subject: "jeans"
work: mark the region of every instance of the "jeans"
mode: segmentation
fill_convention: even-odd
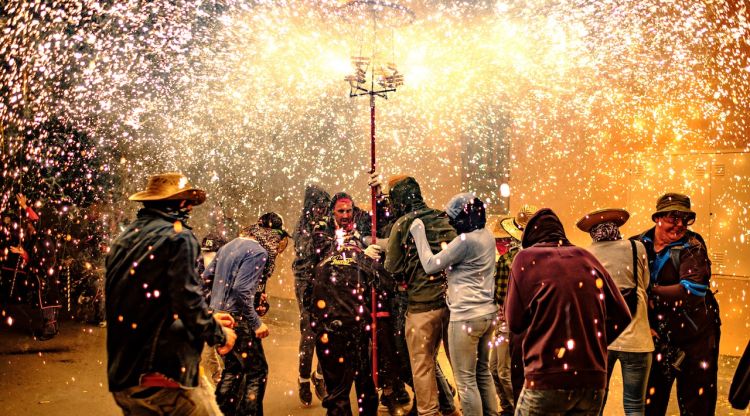
[[[623,382],[623,402],[625,415],[630,416],[641,416],[645,414],[645,397],[647,389],[647,383],[651,366],[652,356],[652,352],[643,352],[639,353],[608,350],[607,363],[607,387],[605,391],[604,402],[606,404],[609,388],[609,383],[616,361],[619,360],[621,365]]]
[[[225,357],[225,368],[216,390],[217,401],[222,412],[227,416],[237,415],[248,416],[263,416],[263,400],[266,388],[268,375],[268,367],[261,339],[256,337],[247,320],[238,319],[235,329],[237,336],[234,348]]]
[[[136,386],[125,390],[112,393],[115,401],[126,416],[159,416],[163,415],[180,416],[217,416],[221,414],[212,396],[208,390],[200,387],[192,389],[149,387]]]
[[[595,416],[599,414],[603,404],[604,389],[587,388],[577,389],[531,390],[524,387],[519,398],[516,409],[516,416],[555,416],[570,415]]]
[[[449,343],[451,350],[451,360],[463,413],[467,416],[483,415],[488,416],[497,416],[497,401],[492,378],[490,374],[488,362],[495,327],[494,322],[496,312],[475,319],[463,321],[450,321],[448,328]]]
[[[511,362],[509,340],[509,330],[506,321],[499,321],[496,327],[495,338],[493,344],[493,348],[490,352],[489,367],[500,403],[500,408],[499,410],[501,415],[513,415],[514,411],[514,399],[511,381]]]

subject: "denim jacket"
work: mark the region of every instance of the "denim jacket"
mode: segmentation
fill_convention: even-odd
[[[141,376],[148,373],[160,373],[186,387],[198,386],[198,366],[204,342],[210,345],[224,345],[225,337],[220,326],[208,311],[201,289],[201,282],[195,267],[199,251],[198,242],[190,229],[179,220],[162,212],[144,208],[139,211],[136,219],[113,243],[106,261],[106,286],[105,290],[107,325],[108,377],[110,391],[116,392],[139,385]]]

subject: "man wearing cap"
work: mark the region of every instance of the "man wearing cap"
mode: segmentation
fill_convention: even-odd
[[[623,240],[619,228],[626,223],[630,215],[626,210],[618,208],[607,208],[593,211],[587,214],[576,223],[577,227],[591,236],[592,244],[586,249],[596,257],[609,273],[625,299],[633,318],[630,324],[616,340],[608,346],[607,363],[607,385],[604,402],[606,404],[609,388],[609,381],[616,363],[620,361],[623,383],[623,407],[626,415],[643,415],[645,410],[645,396],[654,347],[649,328],[647,309],[647,289],[649,285],[649,277],[646,250],[642,243],[631,240]]]
[[[656,226],[633,238],[642,241],[647,250],[651,282],[649,319],[656,348],[651,372],[649,377],[646,401],[646,415],[662,415],[666,413],[672,385],[676,378],[678,400],[682,414],[714,415],[717,397],[717,381],[720,327],[719,305],[710,289],[711,265],[704,240],[699,234],[687,229],[696,220],[696,213],[692,210],[689,196],[668,192],[657,200],[656,211],[651,215]]]
[[[504,314],[504,305],[512,263],[521,248],[520,242],[524,227],[537,208],[531,205],[522,205],[515,217],[510,217],[500,220],[496,228],[495,234],[497,254],[495,277],[495,301],[499,305],[495,344],[490,357],[490,370],[500,402],[501,415],[513,415],[516,400],[523,386],[523,367],[520,338],[515,350],[516,366],[516,394],[514,394],[514,387],[511,369],[511,335]]]
[[[233,321],[230,315],[209,313],[201,291],[201,282],[195,267],[199,249],[198,241],[186,223],[193,206],[205,202],[205,192],[192,187],[184,175],[177,173],[151,175],[145,190],[130,196],[130,200],[142,202],[144,206],[138,213],[136,218],[114,242],[106,261],[106,303],[108,370],[109,389],[125,414],[190,414],[211,415],[219,413],[214,399],[198,386],[200,352],[204,343],[220,346],[220,353],[226,353],[233,347],[236,336],[231,328]]]
[[[263,401],[267,384],[268,366],[261,340],[269,335],[269,329],[261,320],[260,316],[265,314],[267,307],[264,296],[256,296],[273,270],[276,256],[286,248],[287,235],[283,228],[283,221],[279,215],[274,213],[267,213],[260,217],[257,223],[242,230],[239,237],[231,241],[222,247],[204,274],[208,279],[214,275],[210,306],[214,310],[228,312],[236,319],[237,347],[225,357],[225,368],[216,389],[216,398],[224,415],[263,415]]]

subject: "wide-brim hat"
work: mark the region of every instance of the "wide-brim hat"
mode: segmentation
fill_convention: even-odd
[[[130,196],[129,200],[138,202],[149,201],[182,200],[191,201],[193,205],[201,205],[206,199],[206,194],[203,190],[193,187],[189,182],[188,178],[180,173],[165,173],[150,176],[145,190],[136,193]]]
[[[487,221],[486,228],[491,230],[495,239],[509,238],[512,236],[501,226],[500,222],[508,218],[505,216],[487,215]]]
[[[628,220],[630,216],[629,212],[624,209],[618,208],[607,208],[603,209],[600,209],[590,212],[577,221],[576,225],[579,229],[585,232],[589,232],[596,225],[607,222],[611,222],[619,227],[625,224]]]
[[[524,228],[529,220],[538,209],[536,206],[530,205],[523,205],[516,215],[515,217],[506,218],[500,221],[500,226],[515,239],[520,241],[522,238]]]
[[[685,195],[676,193],[667,193],[658,198],[656,206],[656,211],[652,215],[652,220],[656,222],[656,217],[673,211],[678,211],[688,213],[696,216],[695,212],[691,210],[691,202],[689,197]]]

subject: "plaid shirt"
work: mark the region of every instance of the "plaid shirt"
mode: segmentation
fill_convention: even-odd
[[[495,279],[496,283],[495,296],[495,301],[498,305],[503,306],[507,294],[512,262],[515,257],[520,250],[520,247],[518,243],[514,241],[510,246],[507,252],[499,256],[496,262],[496,266]]]

